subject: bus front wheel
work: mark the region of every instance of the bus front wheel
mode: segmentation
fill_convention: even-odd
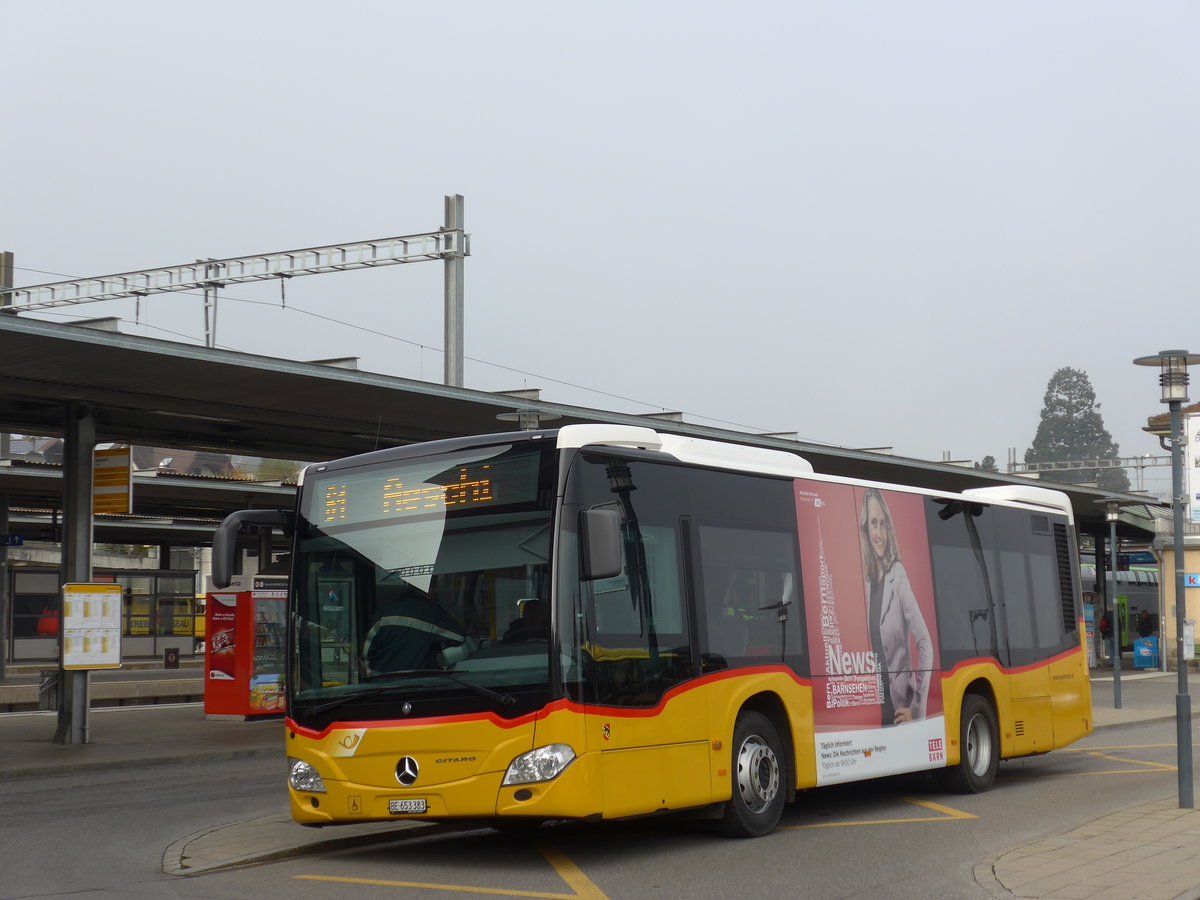
[[[978,694],[968,694],[964,697],[960,722],[960,762],[956,765],[936,772],[937,779],[943,789],[956,793],[979,793],[990,789],[995,781],[999,764],[999,733],[995,711],[987,700]]]
[[[733,789],[731,798],[725,807],[721,824],[722,833],[735,837],[758,837],[770,833],[779,821],[786,796],[785,778],[786,774],[785,756],[778,732],[770,719],[758,712],[746,711],[739,715],[735,724],[732,758]]]

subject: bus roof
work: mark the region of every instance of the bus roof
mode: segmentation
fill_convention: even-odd
[[[661,433],[647,427],[601,424],[566,425],[558,430],[557,445],[560,449],[600,446],[661,452],[682,462],[738,471],[793,477],[809,477],[853,483],[878,484],[854,479],[816,474],[813,466],[802,456],[785,451]],[[1063,492],[1033,485],[1019,484],[967,489],[960,494],[897,484],[897,488],[928,494],[969,498],[988,503],[1018,503],[1047,508],[1063,514],[1073,520],[1072,507],[1068,496]]]

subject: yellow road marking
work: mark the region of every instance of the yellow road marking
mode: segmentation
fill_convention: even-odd
[[[1142,766],[1165,771],[1174,771],[1177,767],[1171,764],[1125,758],[1123,757],[1096,752],[1089,754],[1095,757],[1115,762],[1138,766]]]
[[[378,879],[368,879],[344,876],[298,875],[293,877],[297,879],[351,884],[422,889],[537,898],[548,898],[548,900],[576,900],[578,895],[573,894],[522,891],[461,885],[414,882]]]
[[[915,817],[853,821],[831,822],[789,826],[780,826],[781,830],[835,827],[864,826],[950,821],[979,818],[975,815],[930,801],[911,798],[899,798],[905,802],[928,809],[942,814],[934,817]]]
[[[303,875],[292,876],[298,879],[339,883],[446,891],[532,898],[544,900],[608,900],[607,896],[562,852],[547,844],[536,844],[536,848],[549,863],[562,880],[572,889],[572,893],[560,893],[529,891],[461,885],[360,878],[343,876]]]
[[[1170,764],[1126,758],[1089,750],[1079,750],[1087,755],[1099,759],[1132,766],[1136,768],[1129,768],[1070,773],[1052,773],[1034,776],[1039,778],[1076,777],[1123,774],[1147,774],[1174,771],[1178,768]]]
[[[544,843],[537,843],[536,848],[551,865],[557,873],[575,892],[574,896],[582,900],[607,900],[606,895],[581,871],[577,865],[556,848]]]
[[[1150,749],[1176,746],[1173,744],[1148,744],[1144,745],[1122,745],[1110,747],[1090,748],[1064,748],[1058,752],[1083,755],[1112,762],[1130,765],[1136,768],[1128,768],[1080,772],[1036,774],[1024,773],[1007,776],[1005,780],[1022,780],[1036,778],[1081,777],[1123,774],[1147,774],[1176,771],[1178,767],[1170,764],[1134,759],[1114,755],[1103,751]]]

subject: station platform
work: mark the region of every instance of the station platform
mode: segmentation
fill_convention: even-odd
[[[204,659],[185,658],[180,660],[178,668],[167,669],[161,660],[127,662],[118,669],[92,670],[89,680],[89,705],[94,708],[114,706],[190,702],[202,702],[204,691]],[[25,663],[6,666],[4,680],[0,682],[0,713],[31,711],[39,710],[39,692],[42,671],[58,670],[55,660],[38,663]]]

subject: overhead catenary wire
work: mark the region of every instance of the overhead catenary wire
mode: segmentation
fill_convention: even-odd
[[[299,313],[357,331],[425,350],[444,353],[444,349],[306,309],[295,304],[287,305],[284,290],[285,278],[280,277],[281,302],[265,301],[222,294],[222,300],[250,305],[277,308],[285,312]],[[658,411],[667,411],[669,407],[503,364],[464,354],[464,359],[477,364],[619,401],[636,404]],[[757,425],[751,425],[683,410],[683,414],[704,421],[760,433],[770,433],[772,429]],[[69,279],[79,278],[80,276],[40,269],[14,266],[13,269]],[[147,322],[135,322],[139,327],[151,329],[193,341],[197,340],[194,336],[151,325]],[[89,317],[76,314],[54,313],[47,310],[38,310],[39,315],[84,319]],[[254,352],[223,343],[216,345],[221,349],[237,352]],[[800,438],[805,441],[830,446],[842,446],[815,438]],[[177,295],[203,298],[203,293],[191,291],[178,291]],[[138,310],[140,319],[140,297]],[[122,302],[117,300],[100,302]]]

